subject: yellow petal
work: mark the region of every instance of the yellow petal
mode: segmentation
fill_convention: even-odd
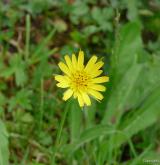
[[[87,93],[83,92],[82,95],[83,99],[87,106],[90,106],[91,105],[91,101]]]
[[[56,75],[55,78],[56,81],[63,83],[69,83],[69,78],[66,76],[60,75]]]
[[[73,96],[75,98],[77,98],[78,94],[76,91],[74,91]]]
[[[63,100],[67,101],[65,100],[67,100],[73,95],[73,91],[70,89],[69,89],[65,91],[63,95]]]
[[[56,75],[55,78],[55,80],[59,82],[57,85],[57,86],[61,88],[65,88],[69,87],[69,83],[70,81],[69,77],[60,75]]]
[[[78,97],[78,101],[81,108],[82,107],[84,106],[84,102],[82,97],[79,93]]]
[[[106,87],[102,85],[95,84],[91,84],[93,85],[90,85],[90,88],[95,90],[98,91],[105,91],[106,89]]]
[[[71,60],[69,56],[67,55],[64,57],[67,65],[70,71],[72,71],[73,68]]]
[[[103,77],[99,77],[92,79],[92,83],[101,83],[108,82],[109,81],[109,77],[105,76],[101,76]]]
[[[103,99],[103,95],[99,92],[92,89],[90,89],[89,88],[88,93],[94,97],[99,100],[102,100]]]
[[[61,88],[65,88],[69,87],[69,84],[67,83],[57,83],[56,85]]]
[[[71,73],[68,67],[62,62],[61,61],[58,65],[59,67],[65,74],[70,75]]]
[[[98,71],[93,71],[91,74],[91,78],[97,77],[98,76],[104,72],[101,70],[96,70]]]
[[[77,60],[75,54],[72,54],[72,64],[75,70],[77,67]]]
[[[92,56],[90,60],[88,62],[85,68],[86,69],[84,70],[88,72],[92,70],[93,66],[97,60],[97,56]]]
[[[78,67],[80,70],[84,68],[84,64],[83,66],[84,60],[84,52],[80,50],[79,52],[78,59]]]
[[[104,62],[102,61],[100,61],[95,64],[93,69],[96,70],[100,69],[104,64]]]

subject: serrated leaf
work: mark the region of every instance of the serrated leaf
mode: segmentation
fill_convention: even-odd
[[[32,93],[32,91],[25,89],[21,89],[23,90],[18,91],[15,96],[14,96],[11,98],[10,99],[8,102],[9,104],[9,111],[11,111],[17,106],[19,106],[24,109],[29,109],[33,108],[31,106],[31,102],[30,97]]]

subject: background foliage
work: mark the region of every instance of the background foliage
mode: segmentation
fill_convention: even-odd
[[[30,1],[24,0],[0,0],[0,119],[0,165],[6,165],[10,164],[17,165],[50,165],[54,164],[53,156],[55,153],[55,163],[61,165],[68,165],[72,164],[89,165],[119,164],[138,165],[145,164],[144,160],[160,160],[160,75],[160,8],[160,4],[159,0],[133,0],[129,1],[125,0],[115,0],[111,1],[103,0],[34,0]],[[110,81],[107,85],[108,90],[104,93],[105,97],[101,103],[94,102],[91,107],[81,110],[74,100],[63,102],[61,98],[63,91],[57,89],[52,74],[59,74],[59,70],[57,64],[65,54],[71,55],[72,52],[78,52],[80,48],[85,51],[87,61],[92,54],[96,54],[105,61],[104,72],[110,76]],[[60,144],[55,147],[55,141],[60,121],[64,114],[66,107],[68,112],[66,121],[62,133]]]

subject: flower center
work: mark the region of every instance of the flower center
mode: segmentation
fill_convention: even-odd
[[[74,88],[78,89],[82,88],[86,88],[88,85],[89,80],[90,82],[90,77],[83,71],[77,71],[73,74],[72,79],[72,84]]]

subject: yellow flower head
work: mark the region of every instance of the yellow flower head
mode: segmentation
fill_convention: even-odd
[[[79,51],[78,60],[75,55],[76,54],[72,54],[72,58],[71,58],[67,55],[63,58],[65,58],[66,65],[62,62],[61,61],[58,65],[60,68],[64,73],[64,75],[56,75],[54,79],[58,81],[57,86],[61,88],[69,88],[64,92],[63,96],[63,100],[67,100],[72,96],[78,99],[79,104],[82,108],[85,105],[89,106],[91,103],[90,96],[94,97],[98,101],[103,99],[103,95],[99,92],[101,91],[105,91],[106,90],[105,86],[99,84],[102,83],[107,82],[109,81],[109,77],[105,76],[97,77],[103,72],[100,68],[105,64],[101,61],[97,61],[98,58],[95,55],[91,57],[86,66],[84,66],[84,53],[83,51]]]

